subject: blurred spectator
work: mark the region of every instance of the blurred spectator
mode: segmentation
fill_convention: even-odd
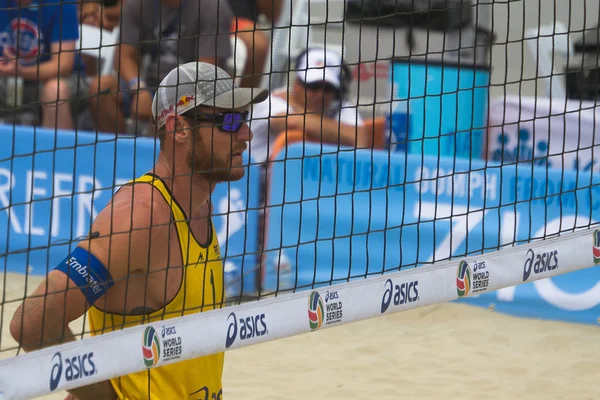
[[[244,67],[243,74],[240,85],[242,87],[259,87],[266,60],[270,50],[270,39],[264,30],[257,30],[256,24],[260,15],[264,15],[271,24],[272,27],[280,15],[282,7],[282,0],[229,0],[234,15],[231,30],[236,36],[247,47],[248,59]]]
[[[125,0],[80,0],[78,13],[81,24],[83,24],[106,30],[111,31],[119,26],[122,5]],[[83,62],[86,76],[94,76],[98,74],[99,64],[98,58],[90,55],[81,54],[81,59],[76,62]]]
[[[125,117],[132,117],[142,120],[148,120],[151,115],[152,96],[160,82],[170,70],[183,63],[195,61],[201,61],[222,66],[231,54],[230,31],[232,12],[226,0],[128,0],[123,4],[121,17],[119,55],[116,59],[115,68],[119,76],[100,76],[90,82],[90,109],[92,117],[99,131],[123,134],[126,130]],[[148,61],[142,69],[144,59]]]
[[[9,105],[6,97],[21,98],[24,105],[40,103],[42,112],[42,126],[48,128],[73,129],[74,123],[69,100],[73,94],[80,95],[85,92],[85,80],[81,78],[75,62],[75,46],[79,37],[77,13],[75,3],[61,2],[54,0],[0,0],[0,75],[5,95],[0,100],[4,109],[20,105],[13,102]],[[22,93],[15,93],[15,87],[19,90],[20,85],[8,87],[7,81],[23,79]]]
[[[251,155],[254,162],[265,162],[272,153],[271,149],[278,135],[291,131],[301,131],[304,139],[308,141],[359,147],[367,147],[366,129],[356,107],[347,101],[346,97],[352,77],[348,67],[344,65],[340,53],[320,48],[311,48],[300,54],[296,61],[296,78],[289,91],[285,88],[275,90],[267,100],[254,106],[252,110],[251,128],[254,137],[251,143]]]
[[[93,26],[111,31],[119,25],[122,6],[125,0],[83,0],[81,6],[81,23]]]

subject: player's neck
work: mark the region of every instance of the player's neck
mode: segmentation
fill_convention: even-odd
[[[173,185],[172,190],[175,197],[180,204],[186,211],[191,218],[201,217],[206,216],[206,210],[204,206],[210,198],[210,196],[215,185],[211,183],[203,177],[195,174],[186,173],[182,175],[177,175],[173,181]]]
[[[177,201],[187,214],[191,218],[202,216],[207,212],[203,209],[205,204],[210,198],[210,196],[216,184],[210,181],[204,176],[192,173],[189,169],[184,166],[175,165],[160,157],[154,169],[154,173],[163,179]]]

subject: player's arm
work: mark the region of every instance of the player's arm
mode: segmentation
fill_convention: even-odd
[[[141,202],[136,202],[135,212],[131,210],[132,199],[128,196],[122,196],[102,211],[93,224],[91,238],[80,243],[66,259],[58,265],[21,305],[14,314],[10,327],[11,334],[26,352],[48,346],[76,340],[68,324],[83,315],[92,304],[102,304],[105,295],[116,282],[123,281],[133,274],[146,272],[148,268],[148,248],[144,244],[150,243],[150,207]],[[81,400],[90,399],[114,399],[115,395],[109,380],[69,391]],[[81,271],[88,271],[87,278]]]
[[[51,44],[51,50],[52,56],[50,60],[39,64],[24,66],[17,64],[18,73],[24,80],[45,82],[53,78],[69,76],[73,70],[75,59],[75,41],[57,42]]]
[[[150,208],[140,201],[132,211],[130,196],[121,196],[102,211],[93,223],[90,238],[83,241],[60,263],[49,273],[44,281],[28,296],[15,313],[11,322],[11,333],[25,351],[29,351],[74,340],[67,324],[82,316],[92,304],[101,303],[104,296],[115,283],[127,279],[130,274],[146,272],[148,266],[148,253],[142,244],[149,242]]]

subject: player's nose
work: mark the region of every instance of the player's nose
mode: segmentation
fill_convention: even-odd
[[[248,123],[244,123],[240,130],[236,135],[236,139],[242,141],[249,142],[253,139],[253,135],[248,125]]]

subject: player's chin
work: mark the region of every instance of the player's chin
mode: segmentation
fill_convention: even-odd
[[[223,167],[215,168],[213,172],[213,177],[218,178],[221,182],[230,181],[238,181],[243,178],[246,172],[247,165],[245,165],[243,160],[241,156],[232,156],[229,160],[229,162],[222,165]]]
[[[229,172],[229,180],[232,181],[237,181],[243,178],[245,174],[245,167],[243,166],[232,166],[231,170]]]

